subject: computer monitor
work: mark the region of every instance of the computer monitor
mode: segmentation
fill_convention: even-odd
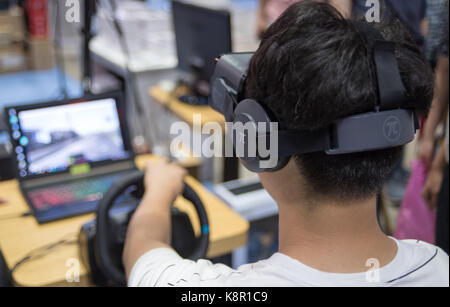
[[[193,74],[196,81],[209,81],[214,71],[215,63],[215,59],[221,55],[232,51],[231,16],[229,12],[225,10],[212,9],[198,6],[175,0],[172,3],[173,18],[179,65],[180,70]]]
[[[38,176],[67,172],[74,166],[81,164],[88,164],[93,167],[132,158],[133,153],[123,121],[125,115],[121,106],[121,96],[109,95],[111,96],[99,96],[94,99],[84,99],[8,108],[6,110],[9,123],[14,155],[17,161],[20,179],[32,178]]]

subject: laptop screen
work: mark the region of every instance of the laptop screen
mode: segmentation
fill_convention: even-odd
[[[123,160],[132,157],[132,153],[124,142],[123,131],[119,117],[117,100],[113,98],[102,98],[96,100],[71,102],[62,104],[38,107],[13,108],[7,109],[12,140],[19,170],[19,176],[23,179],[36,176],[71,171],[78,166],[83,166],[77,170],[89,170],[90,167],[102,162]]]

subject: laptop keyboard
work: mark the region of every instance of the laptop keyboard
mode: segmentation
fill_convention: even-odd
[[[28,191],[27,194],[31,202],[38,211],[45,210],[64,205],[68,205],[78,203],[83,203],[98,202],[112,185],[125,175],[128,173],[119,173],[117,174],[111,174],[99,177],[83,179],[72,182]]]

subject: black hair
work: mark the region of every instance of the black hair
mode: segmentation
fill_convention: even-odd
[[[264,105],[278,120],[280,129],[305,130],[314,130],[329,126],[335,119],[375,110],[378,95],[372,55],[368,49],[366,38],[350,20],[346,20],[336,9],[325,3],[304,1],[293,5],[264,33],[260,46],[251,60],[247,78],[246,95]],[[332,156],[322,152],[300,155],[294,157],[298,166],[313,192],[321,195],[343,199],[367,199],[379,191],[401,156],[401,148],[397,147],[378,151]],[[427,112],[433,95],[433,75],[424,57],[408,32],[397,19],[390,18],[382,23],[372,24],[386,40],[393,41],[397,44],[396,55],[402,79],[407,92],[408,100],[405,107]]]

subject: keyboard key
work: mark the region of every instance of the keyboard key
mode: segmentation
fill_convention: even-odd
[[[85,179],[63,184],[32,190],[27,193],[31,202],[37,210],[46,210],[56,206],[67,205],[84,202],[96,202],[102,199],[104,195],[114,182],[116,182],[126,174],[121,173],[120,174],[116,174],[100,177]]]

